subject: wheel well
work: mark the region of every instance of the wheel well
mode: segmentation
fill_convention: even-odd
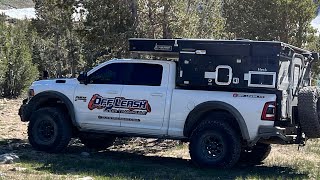
[[[36,107],[35,110],[37,110],[44,107],[58,107],[64,111],[64,112],[68,113],[69,118],[71,118],[68,112],[68,109],[66,104],[58,98],[47,98],[49,99],[45,99],[39,102]]]
[[[214,102],[206,102],[199,105],[194,108],[189,114],[186,121],[184,128],[184,132],[183,132],[185,137],[190,137],[190,136],[192,132],[202,121],[207,120],[209,116],[213,116],[210,120],[215,120],[214,118],[215,116],[220,119],[227,122],[232,127],[237,131],[243,140],[249,140],[249,135],[247,127],[245,122],[241,114],[232,106],[223,102],[218,102],[212,101]]]
[[[57,107],[67,114],[68,118],[68,122],[69,120],[72,125],[72,134],[73,136],[77,136],[78,132],[79,132],[76,126],[75,127],[73,123],[72,121],[72,117],[67,106],[63,101],[58,98],[43,98],[43,99],[39,101],[39,102],[35,108],[35,110],[37,110],[46,107]]]
[[[68,114],[69,119],[73,125],[74,126],[78,129],[80,128],[80,127],[75,118],[74,108],[72,103],[68,97],[63,94],[59,92],[53,91],[46,91],[38,94],[32,98],[31,99],[28,103],[25,110],[26,114],[26,119],[30,118],[32,113],[36,110],[37,110],[43,107],[58,107]]]
[[[242,136],[240,128],[238,123],[236,119],[231,113],[226,110],[220,109],[213,109],[215,110],[210,110],[205,112],[202,114],[201,115],[199,119],[195,122],[191,128],[190,132],[187,134],[189,135],[188,138],[191,134],[193,129],[195,129],[198,125],[204,121],[208,120],[209,117],[213,117],[209,120],[217,120],[213,118],[215,117],[226,117],[222,120],[226,120],[226,121],[235,131],[240,134],[242,139]]]

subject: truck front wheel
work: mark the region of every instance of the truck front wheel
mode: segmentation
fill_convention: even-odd
[[[241,148],[240,137],[237,133],[228,123],[221,121],[203,121],[192,133],[190,139],[189,149],[191,158],[193,162],[197,165],[201,167],[229,168],[236,164],[240,156]]]
[[[28,136],[29,142],[35,149],[48,152],[59,152],[65,149],[68,145],[71,139],[72,131],[71,124],[67,117],[65,112],[59,108],[53,107],[44,107],[46,108],[41,108],[35,111],[31,116],[28,128]]]

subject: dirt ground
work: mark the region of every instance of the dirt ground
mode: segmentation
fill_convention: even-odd
[[[294,145],[273,145],[271,153],[262,165],[251,167],[239,165],[231,170],[215,170],[201,169],[197,168],[191,163],[188,151],[187,144],[179,141],[151,139],[135,138],[118,139],[114,146],[104,151],[94,152],[86,148],[76,139],[72,141],[64,154],[50,154],[36,151],[28,144],[27,137],[27,127],[28,123],[21,122],[17,114],[21,103],[21,99],[11,100],[0,99],[0,154],[14,152],[20,157],[20,163],[0,165],[0,179],[76,179],[89,176],[94,179],[288,179],[320,179],[319,171],[320,159],[320,141],[316,140],[308,141],[307,146],[303,147],[298,150],[298,146]],[[87,151],[89,155],[86,157],[80,154]]]

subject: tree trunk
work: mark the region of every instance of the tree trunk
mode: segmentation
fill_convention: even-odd
[[[139,25],[139,20],[137,10],[138,6],[137,5],[137,1],[135,0],[131,0],[131,7],[132,17],[134,22],[133,27],[133,31],[136,32],[137,32],[137,28]]]
[[[304,30],[303,32],[305,26],[303,22],[302,18],[299,18],[298,27],[298,31],[296,37],[297,37],[296,44],[294,44],[298,47],[301,47],[303,43],[303,34]]]
[[[155,34],[154,21],[154,17],[153,17],[154,15],[152,11],[152,1],[150,0],[148,0],[148,14],[149,20],[151,27],[151,29],[148,36],[150,38],[155,38]]]
[[[59,36],[57,32],[55,35],[55,52],[56,52],[55,56],[55,60],[57,64],[57,73],[56,71],[57,75],[56,73],[57,78],[61,78],[62,76],[62,72],[61,61],[59,55],[60,55],[59,50]]]
[[[170,29],[169,21],[168,20],[169,16],[168,14],[170,10],[170,5],[168,1],[164,1],[163,19],[162,25],[163,31],[163,38],[166,39],[172,38],[171,32]]]

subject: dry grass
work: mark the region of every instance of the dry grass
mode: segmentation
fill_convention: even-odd
[[[177,141],[152,139],[134,138],[128,140],[119,139],[113,147],[106,151],[92,152],[84,147],[78,140],[73,140],[69,148],[62,154],[50,154],[36,151],[28,144],[26,135],[27,123],[22,123],[17,115],[21,100],[12,100],[8,101],[0,100],[0,154],[10,152],[14,152],[20,156],[21,160],[18,164],[0,165],[0,179],[76,179],[87,176],[91,176],[95,179],[320,179],[319,171],[320,159],[320,141],[316,140],[308,141],[307,145],[298,151],[298,147],[295,145],[286,146],[274,145],[271,154],[265,161],[263,165],[253,167],[241,165],[229,170],[220,170],[200,169],[193,166],[190,160],[186,143],[181,143]],[[82,151],[90,152],[90,157],[83,157],[80,155]],[[13,171],[18,167],[27,168],[24,170]]]

